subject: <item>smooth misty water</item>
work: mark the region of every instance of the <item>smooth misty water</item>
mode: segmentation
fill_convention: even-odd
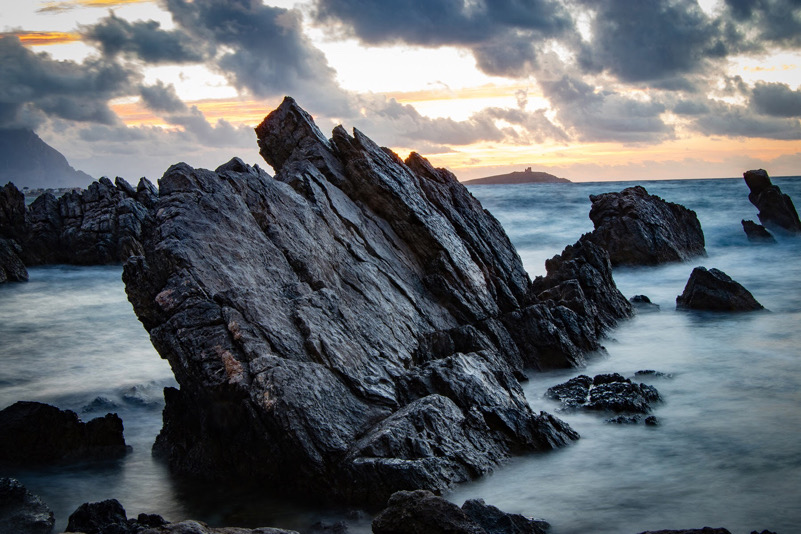
[[[725,526],[735,534],[768,528],[783,534],[797,532],[801,514],[801,239],[781,238],[778,246],[748,244],[739,220],[756,218],[756,209],[747,201],[747,188],[741,179],[643,182],[649,192],[696,210],[706,235],[708,257],[665,267],[616,270],[615,280],[625,295],[645,294],[662,307],[659,313],[643,314],[620,325],[606,342],[607,354],[594,356],[587,369],[533,375],[524,388],[534,410],[556,411],[558,406],[542,397],[548,387],[580,373],[618,372],[628,376],[643,368],[672,373],[672,378],[650,380],[666,400],[655,408],[661,427],[605,425],[603,415],[559,414],[583,436],[576,444],[557,451],[514,459],[484,479],[455,489],[448,497],[459,504],[476,496],[505,510],[550,520],[553,534],[586,533],[636,533],[647,529]],[[350,521],[346,511],[326,510],[265,498],[252,488],[203,487],[181,484],[150,456],[150,447],[160,428],[161,388],[174,384],[168,364],[159,358],[126,300],[119,267],[56,267],[32,268],[28,284],[0,284],[0,409],[18,400],[38,400],[73,410],[86,419],[114,410],[124,419],[126,440],[134,451],[120,461],[97,465],[0,472],[16,476],[55,510],[58,530],[65,528],[68,515],[84,502],[117,497],[132,517],[141,512],[159,513],[171,520],[197,518],[215,525],[270,526],[307,530],[315,521],[349,520],[351,533],[369,532],[369,517]],[[532,277],[544,273],[544,261],[591,229],[588,194],[619,190],[633,183],[593,183],[471,187],[472,193],[503,223]],[[675,311],[675,301],[695,265],[719,268],[747,287],[770,312],[732,315]],[[801,200],[801,179],[773,179],[791,197]],[[98,396],[105,399],[100,408],[85,410]]]

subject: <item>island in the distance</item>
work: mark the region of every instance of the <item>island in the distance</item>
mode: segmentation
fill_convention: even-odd
[[[537,171],[532,171],[531,166],[522,171],[514,171],[510,173],[468,180],[462,182],[466,185],[481,185],[494,184],[501,185],[535,183],[573,183],[565,178],[561,178],[545,172]]]

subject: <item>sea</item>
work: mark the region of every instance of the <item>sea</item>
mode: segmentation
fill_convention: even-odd
[[[591,355],[586,368],[531,374],[523,389],[534,411],[549,411],[566,421],[582,436],[576,443],[554,451],[515,457],[484,478],[457,487],[444,496],[457,504],[476,497],[503,510],[548,520],[551,534],[635,534],[646,530],[724,527],[737,534],[768,529],[781,534],[801,533],[801,237],[777,235],[777,244],[757,244],[747,241],[740,220],[758,220],[743,179],[724,179],[471,186],[469,191],[503,224],[532,278],[545,273],[544,262],[591,229],[589,196],[639,184],[664,199],[696,211],[706,238],[707,256],[664,266],[615,269],[614,279],[625,296],[646,295],[661,309],[621,322],[604,341],[605,350]],[[133,450],[119,461],[30,469],[0,469],[0,476],[14,476],[55,511],[57,533],[66,528],[68,516],[82,503],[116,498],[132,518],[141,513],[157,513],[171,521],[193,518],[215,526],[271,526],[309,532],[344,521],[352,533],[370,533],[371,513],[266,496],[271,488],[204,485],[177,480],[149,451],[160,429],[164,387],[176,385],[167,362],[158,356],[127,300],[119,266],[83,267],[57,265],[31,268],[29,282],[0,284],[0,409],[20,400],[40,401],[75,411],[84,421],[114,411],[124,420],[126,441]],[[653,407],[658,426],[609,424],[604,414],[565,412],[544,394],[549,387],[578,375],[616,372],[631,378],[638,370],[653,370],[664,374],[639,380],[657,387],[663,400]],[[767,311],[746,313],[679,311],[674,306],[694,266],[720,269],[747,288]],[[801,204],[801,177],[772,178],[774,183]]]

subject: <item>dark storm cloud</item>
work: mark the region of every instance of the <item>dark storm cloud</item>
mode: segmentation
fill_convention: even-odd
[[[751,103],[755,110],[763,114],[778,117],[801,117],[801,90],[792,90],[788,85],[779,83],[767,83],[761,82],[756,84],[753,90],[751,98]]]
[[[347,106],[347,97],[335,81],[335,71],[329,66],[323,53],[312,44],[301,28],[301,16],[299,12],[265,5],[259,0],[163,0],[176,23],[195,38],[212,44],[220,51],[213,62],[235,86],[262,97],[291,94],[300,98],[306,97],[315,102],[316,109],[329,108],[333,113]]]
[[[188,109],[185,103],[176,94],[174,86],[170,85],[166,85],[159,80],[155,85],[149,86],[141,86],[140,93],[143,103],[151,110],[157,112],[165,112],[169,113],[184,112]]]
[[[689,89],[684,79],[685,75],[704,71],[709,65],[709,61],[725,57],[728,52],[722,24],[707,17],[694,0],[664,1],[595,0],[584,2],[593,14],[591,27],[592,41],[582,47],[578,62],[589,72],[607,71],[625,82],[645,82],[670,89]]]
[[[159,22],[151,20],[130,22],[111,13],[109,16],[90,26],[82,26],[81,32],[84,39],[97,45],[106,56],[114,56],[121,54],[139,58],[147,63],[181,63],[201,61],[204,56],[202,44],[181,31],[168,31],[161,29]]]
[[[557,118],[562,125],[575,133],[579,140],[585,141],[654,142],[663,140],[673,137],[673,128],[663,121],[661,116],[667,108],[659,102],[639,100],[619,93],[608,91],[598,91],[592,86],[574,77],[563,75],[559,80],[540,82],[545,95],[557,110]]]
[[[113,124],[118,122],[118,118],[108,106],[110,98],[127,95],[138,85],[139,73],[111,61],[90,58],[80,64],[70,61],[56,61],[46,54],[37,54],[24,47],[16,37],[0,37],[0,106],[3,126],[33,126],[48,117],[56,117],[74,121]]]
[[[757,32],[757,40],[781,46],[796,47],[801,45],[801,0],[725,0],[725,4],[732,19]]]
[[[694,128],[700,132],[709,135],[717,135],[733,137],[764,138],[779,140],[801,140],[801,125],[797,119],[760,115],[750,108],[725,102],[713,100],[706,102],[710,112],[697,117],[694,123]]]

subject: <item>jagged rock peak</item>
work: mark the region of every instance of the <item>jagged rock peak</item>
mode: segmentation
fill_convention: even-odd
[[[763,169],[745,171],[743,177],[750,191],[748,200],[759,209],[758,218],[763,225],[792,234],[801,234],[801,220],[789,195],[783,194],[778,186],[772,184],[767,172]]]
[[[178,163],[160,179],[158,204],[143,236],[143,254],[126,262],[123,276],[130,301],[160,354],[170,362],[180,388],[166,390],[165,424],[153,450],[166,457],[174,470],[203,478],[258,477],[262,483],[297,493],[381,504],[396,490],[421,488],[437,491],[485,473],[513,453],[559,447],[578,437],[567,425],[545,413],[533,414],[518,383],[523,368],[568,367],[580,362],[583,352],[599,348],[599,331],[631,312],[624,298],[620,310],[602,303],[609,291],[591,291],[610,277],[608,255],[596,246],[580,247],[559,265],[535,295],[520,258],[497,220],[445,169],[436,169],[416,153],[403,160],[355,129],[352,135],[339,125],[326,141],[308,114],[289,97],[256,128],[262,154],[277,172],[274,177],[235,158],[214,172]],[[606,310],[602,321],[591,314]],[[552,288],[547,299],[538,295]]]

